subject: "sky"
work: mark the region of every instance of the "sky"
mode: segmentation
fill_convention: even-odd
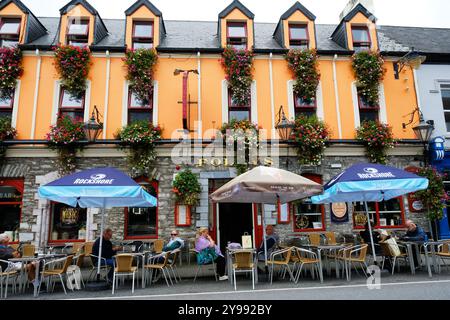
[[[373,14],[378,18],[377,25],[412,26],[446,28],[450,28],[450,20],[448,16],[450,9],[450,1],[446,0],[365,0],[373,2]],[[232,0],[153,0],[151,1],[163,14],[163,18],[167,20],[187,20],[216,21],[219,14]],[[280,17],[296,0],[241,0],[242,3],[254,13],[256,22],[278,22]],[[316,24],[339,24],[339,15],[349,0],[301,0],[300,2],[317,17]],[[102,18],[114,18],[123,19],[125,10],[135,2],[135,0],[87,0],[91,5],[96,8]],[[69,2],[69,0],[21,0],[36,16],[46,17],[59,16],[59,9]]]

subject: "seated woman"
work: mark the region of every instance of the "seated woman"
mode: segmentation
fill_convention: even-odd
[[[378,245],[380,241],[384,241],[385,240],[389,237],[385,231],[381,231],[375,230],[373,228],[375,223],[371,222],[372,236],[373,242],[375,245],[375,252],[377,255],[381,253],[381,249],[379,245]],[[365,225],[365,229],[359,233],[361,237],[364,241],[364,243],[369,244],[369,251],[370,253],[372,251],[371,246],[371,241],[369,227],[368,221]]]
[[[208,228],[200,228],[198,231],[196,236],[195,249],[197,253],[197,262],[199,265],[211,263],[213,261],[216,263],[217,273],[219,276],[219,280],[223,281],[228,279],[228,277],[225,273],[226,261],[218,246],[216,245],[214,241],[210,236],[208,232]]]
[[[179,248],[183,248],[184,246],[184,240],[178,237],[178,231],[176,230],[172,230],[171,233],[169,242],[162,248],[163,252],[172,251]]]

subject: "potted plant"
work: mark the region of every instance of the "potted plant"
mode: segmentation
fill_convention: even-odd
[[[122,148],[127,148],[128,152],[127,161],[131,170],[135,176],[144,175],[148,174],[152,164],[157,155],[156,150],[156,141],[161,140],[162,130],[160,126],[154,126],[153,123],[147,120],[139,120],[141,121],[136,121],[124,127],[117,132],[116,138],[121,141],[120,146]]]
[[[73,172],[76,168],[76,155],[77,151],[81,151],[84,147],[79,142],[86,139],[83,123],[75,120],[68,116],[59,116],[56,124],[50,127],[50,131],[47,135],[48,146],[52,149],[57,151],[58,156],[57,160],[58,164],[58,171],[62,176]]]
[[[181,205],[194,206],[198,204],[201,191],[201,186],[198,180],[197,175],[193,173],[190,169],[185,169],[177,174],[174,179],[173,183],[173,187],[172,191],[174,192],[176,199],[176,203]]]
[[[6,140],[10,140],[15,138],[17,134],[17,130],[13,127],[11,125],[11,118],[7,117],[0,117],[0,167],[1,167],[4,161],[4,159],[6,155],[7,148],[6,146],[1,143]]]
[[[385,164],[387,160],[387,156],[386,153],[389,148],[394,148],[396,144],[396,141],[393,136],[392,129],[389,125],[381,123],[377,121],[364,121],[361,126],[357,129],[356,138],[360,141],[364,143],[366,150],[366,154],[370,161],[370,162],[375,163]]]

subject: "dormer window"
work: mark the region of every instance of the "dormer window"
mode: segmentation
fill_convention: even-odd
[[[20,32],[21,19],[15,18],[0,18],[0,42],[1,47],[13,47],[18,45]]]
[[[368,28],[364,26],[356,26],[358,27],[353,26],[352,29],[353,45],[354,51],[358,52],[371,49],[371,40]]]
[[[88,45],[89,31],[89,19],[82,19],[76,18],[69,20],[67,34],[67,44],[74,46],[83,47]]]
[[[153,48],[153,32],[154,34],[153,22],[147,21],[134,21],[133,24],[133,36],[132,34],[133,39],[132,48],[135,49],[149,49]]]
[[[231,22],[227,23],[227,46],[231,46],[235,48],[236,49],[243,50],[247,49],[247,24],[244,22]]]
[[[305,23],[305,25],[299,24],[289,24],[289,43],[290,49],[308,49],[309,47],[309,42],[308,27]]]

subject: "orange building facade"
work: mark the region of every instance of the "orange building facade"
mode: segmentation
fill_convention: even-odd
[[[331,132],[331,141],[320,166],[302,166],[295,160],[295,147],[281,144],[277,152],[278,166],[323,182],[352,163],[366,161],[363,147],[355,141],[355,132],[366,117],[392,125],[394,137],[400,141],[397,147],[389,151],[391,164],[401,167],[416,165],[422,151],[411,128],[404,129],[401,125],[417,105],[414,71],[404,67],[399,79],[395,78],[394,63],[410,49],[381,32],[373,15],[360,4],[347,14],[338,26],[316,24],[314,14],[297,2],[281,16],[278,24],[255,23],[253,13],[238,1],[234,1],[219,14],[216,22],[164,21],[162,13],[149,1],[140,0],[125,11],[123,20],[104,19],[87,1],[73,0],[61,9],[61,17],[37,18],[19,0],[3,0],[0,4],[0,18],[7,27],[18,28],[18,34],[0,34],[5,46],[16,42],[23,53],[24,72],[18,81],[13,99],[9,101],[12,123],[18,132],[17,143],[10,145],[0,179],[0,185],[16,191],[16,200],[11,206],[11,221],[4,222],[3,231],[19,232],[23,237],[39,244],[91,240],[95,238],[98,220],[96,209],[76,210],[77,224],[64,226],[68,209],[58,204],[50,203],[36,197],[37,187],[58,177],[54,165],[55,154],[46,147],[45,138],[50,126],[55,123],[59,112],[75,112],[88,122],[95,105],[101,116],[103,130],[97,143],[89,145],[79,156],[79,169],[97,166],[116,166],[126,171],[125,153],[114,145],[116,132],[136,117],[145,117],[163,128],[163,139],[157,147],[158,157],[152,175],[139,180],[152,187],[159,200],[158,208],[133,217],[132,210],[116,209],[111,211],[108,222],[119,239],[136,240],[154,239],[168,235],[169,230],[178,227],[185,237],[192,237],[196,227],[207,226],[222,245],[226,241],[239,241],[238,234],[251,233],[256,246],[260,242],[262,227],[262,209],[255,205],[239,207],[211,204],[207,195],[236,175],[235,170],[219,161],[195,161],[191,167],[198,174],[203,190],[199,206],[191,209],[189,225],[176,224],[175,216],[180,210],[175,205],[171,191],[171,183],[177,161],[170,155],[181,137],[203,140],[202,148],[206,148],[209,140],[215,136],[215,132],[234,115],[229,97],[228,83],[220,61],[223,49],[229,45],[254,51],[253,82],[251,88],[251,102],[244,117],[266,130],[265,139],[271,144],[279,140],[276,127],[280,105],[291,120],[303,112],[314,113],[327,124]],[[265,208],[267,223],[275,224],[280,235],[314,232],[333,231],[350,233],[360,227],[359,204],[346,204],[347,221],[334,224],[330,218],[332,207],[306,204]],[[75,101],[63,91],[55,68],[53,47],[58,44],[88,46],[92,53],[92,64],[83,101]],[[125,50],[138,48],[153,48],[159,53],[154,78],[153,94],[147,113],[136,115],[133,110],[135,100],[127,82],[124,62]],[[380,86],[380,106],[368,111],[361,104],[352,67],[352,55],[356,50],[380,50],[385,60],[386,72]],[[319,56],[320,81],[314,105],[305,109],[295,96],[293,89],[294,79],[284,57],[288,49],[315,48]],[[406,199],[399,199],[396,203],[375,205],[371,209],[376,225],[395,229],[402,228],[408,212]],[[189,106],[187,132],[183,125],[182,98],[183,77],[174,75],[175,69],[199,71],[190,74],[188,82]],[[236,209],[245,212],[245,221],[237,231],[231,231]]]

